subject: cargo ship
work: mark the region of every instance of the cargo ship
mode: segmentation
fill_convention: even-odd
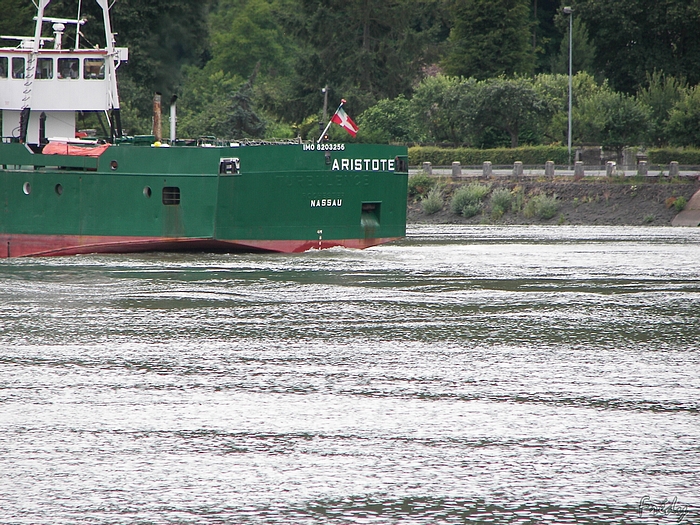
[[[0,36],[12,44],[0,49],[0,108],[2,112],[2,141],[0,148],[0,257],[39,256],[148,251],[256,251],[295,252],[339,246],[361,249],[400,239],[405,235],[408,164],[407,149],[401,146],[315,141],[246,141],[180,140],[172,133],[168,140],[153,136],[127,136],[122,133],[117,86],[117,68],[128,59],[128,49],[116,46],[111,26],[108,0],[96,0],[103,13],[105,47],[80,47],[80,28],[86,20],[48,17],[44,10],[51,0],[38,0],[34,37]],[[108,136],[100,139],[76,136],[76,111],[98,111],[108,123]],[[65,32],[75,32],[74,46],[63,46]],[[53,36],[43,36],[45,24],[51,24]]]

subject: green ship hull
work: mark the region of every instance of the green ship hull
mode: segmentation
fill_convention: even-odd
[[[242,251],[296,252],[333,247],[364,248],[399,239],[405,235],[407,185],[407,149],[399,146],[325,143],[243,145],[238,147],[208,147],[186,146],[160,147],[124,143],[111,145],[95,158],[81,154],[42,154],[22,143],[0,143],[0,257],[33,256],[165,250]]]

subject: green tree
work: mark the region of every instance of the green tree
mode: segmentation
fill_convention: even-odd
[[[552,57],[555,56],[559,49],[559,44],[562,37],[562,32],[555,22],[555,16],[560,7],[560,0],[532,0],[532,17],[534,21],[532,33],[532,44],[536,54],[537,62],[535,72],[547,72],[551,71],[551,67]]]
[[[700,146],[700,86],[695,86],[688,90],[674,106],[670,112],[668,122],[665,130],[671,144],[678,146]]]
[[[550,119],[543,124],[542,133],[547,141],[566,145],[568,138],[568,75],[560,74],[539,74],[533,80],[533,86],[538,93],[550,102],[552,113]],[[606,84],[600,85],[596,82],[592,75],[586,72],[579,72],[572,77],[572,106],[576,107],[580,100],[591,96],[602,90],[608,89]]]
[[[483,82],[479,82],[474,78],[462,79],[448,88],[443,95],[442,105],[446,114],[445,121],[449,130],[451,142],[457,144],[461,143],[472,146],[481,129],[478,112],[483,98]]]
[[[440,4],[440,0],[299,0],[299,7],[295,13],[286,13],[286,25],[304,44],[296,60],[296,90],[290,97],[304,106],[307,114],[315,113],[319,105],[319,92],[324,85],[330,86],[330,100],[346,99],[355,112],[361,112],[381,99],[410,94],[415,80],[426,63],[426,47],[433,33],[426,25],[433,23],[430,17]]]
[[[410,106],[413,117],[414,136],[417,141],[426,142],[452,141],[454,137],[452,132],[450,118],[450,108],[445,105],[444,100],[448,91],[459,83],[459,78],[438,75],[433,77],[426,77],[418,85],[410,102]]]
[[[668,143],[670,139],[667,128],[671,112],[674,108],[684,97],[688,91],[687,86],[683,80],[679,80],[656,71],[651,74],[647,74],[647,85],[639,90],[637,98],[640,102],[650,107],[651,111],[650,134],[650,142],[656,145],[663,145]]]
[[[619,161],[622,157],[622,150],[627,146],[638,145],[644,141],[648,134],[650,115],[650,109],[632,97],[609,89],[604,89],[582,99],[574,109],[574,120],[573,127],[576,139],[580,142],[598,144],[615,151]]]
[[[0,35],[23,36],[29,36],[34,34],[34,24],[32,18],[35,14],[35,8],[31,3],[24,0],[0,0],[0,13],[3,13],[0,17]]]
[[[193,137],[212,135],[222,138],[232,139],[245,138],[260,138],[264,136],[266,124],[264,119],[256,109],[253,100],[253,83],[255,79],[255,71],[247,82],[242,83],[239,77],[235,77],[221,71],[205,74],[200,68],[188,67],[182,95],[178,102],[179,113],[178,122],[179,135]]]
[[[530,80],[523,78],[509,79],[501,77],[484,81],[479,93],[479,102],[473,121],[480,124],[484,130],[487,126],[504,131],[509,134],[511,147],[517,148],[521,131],[526,127],[532,129],[536,128],[552,115],[552,108],[550,101],[535,90]]]
[[[685,0],[572,0],[574,15],[583,19],[596,46],[596,62],[615,89],[628,93],[634,93],[645,81],[647,72],[658,71],[676,78],[686,78],[692,86],[700,81],[700,33],[697,29],[700,19],[700,2]]]
[[[594,74],[595,52],[596,54],[595,46],[591,43],[588,31],[584,22],[578,17],[574,17],[572,21],[572,67],[573,74],[582,71]],[[552,73],[568,74],[569,68],[569,40],[568,35],[569,25],[566,17],[566,36],[562,39],[558,55],[554,58],[552,66]]]
[[[129,62],[119,67],[120,95],[127,100],[143,115],[150,115],[155,91],[162,92],[164,100],[169,100],[171,95],[176,93],[182,80],[182,69],[183,65],[200,64],[208,45],[207,13],[209,6],[209,0],[152,0],[145,2],[134,0],[121,0],[115,3],[111,11],[113,29],[117,34],[117,45],[129,47]],[[87,7],[93,3],[82,2]]]
[[[262,74],[272,73],[274,75],[289,68],[287,61],[294,43],[286,35],[278,20],[276,9],[279,9],[278,2],[274,0],[220,0],[210,16],[211,36],[212,43],[211,48],[212,57],[207,66],[212,71],[220,70],[231,74],[246,77],[250,76],[259,62]]]
[[[531,26],[528,0],[450,0],[450,11],[453,21],[448,43],[448,51],[443,63],[446,73],[455,76],[474,77],[478,79],[492,78],[499,75],[530,74],[534,71],[535,55],[531,39]]]
[[[405,142],[411,140],[410,115],[410,102],[402,95],[392,100],[385,98],[366,110],[358,118],[358,125],[360,129],[359,139],[369,142],[389,143],[393,141],[398,142]]]

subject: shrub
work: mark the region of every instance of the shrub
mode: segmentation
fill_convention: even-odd
[[[536,217],[546,220],[555,216],[558,210],[559,205],[556,194],[551,196],[540,194],[533,197],[527,203],[524,208],[523,213],[527,218]]]
[[[673,205],[677,212],[681,212],[685,207],[687,203],[687,201],[684,196],[680,196],[674,201]]]
[[[461,215],[466,218],[472,217],[480,213],[481,209],[481,203],[475,204],[465,204],[461,210]]]
[[[497,204],[492,206],[491,213],[491,219],[493,220],[497,220],[501,218],[505,213],[505,210],[501,205]]]
[[[490,190],[489,186],[476,183],[472,183],[467,186],[463,186],[456,190],[452,198],[450,206],[452,213],[458,214],[463,213],[464,206],[473,205],[478,205],[480,210],[482,199],[487,195]]]
[[[500,209],[502,215],[510,209],[513,196],[510,191],[506,188],[498,188],[492,192],[490,200],[493,210]]]
[[[511,210],[515,213],[522,211],[524,203],[524,189],[519,185],[513,189],[512,193]]]
[[[435,182],[431,177],[424,173],[419,173],[408,178],[408,194],[413,197],[417,195],[426,195],[433,186]]]
[[[435,187],[430,190],[427,195],[422,201],[421,205],[423,210],[425,214],[430,215],[438,212],[442,210],[443,204],[443,197],[442,192],[439,188]]]

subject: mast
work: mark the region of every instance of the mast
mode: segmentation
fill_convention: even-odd
[[[102,10],[105,40],[106,45],[102,48],[62,46],[62,36],[67,26],[76,26],[76,42],[79,38],[80,28],[87,20],[78,18],[74,20],[47,16],[46,9],[52,0],[34,0],[36,8],[34,36],[18,37],[5,35],[1,38],[21,41],[18,46],[0,48],[0,53],[11,67],[9,75],[0,82],[0,110],[2,114],[2,137],[11,137],[24,143],[37,144],[41,143],[39,114],[43,112],[46,116],[44,129],[48,137],[65,137],[72,139],[75,134],[75,111],[96,111],[108,113],[113,138],[122,136],[116,70],[121,62],[128,60],[128,49],[115,46],[115,39],[110,22],[108,0],[96,0]],[[54,38],[42,37],[43,25],[53,24]],[[53,49],[43,46],[46,40],[54,40]]]

